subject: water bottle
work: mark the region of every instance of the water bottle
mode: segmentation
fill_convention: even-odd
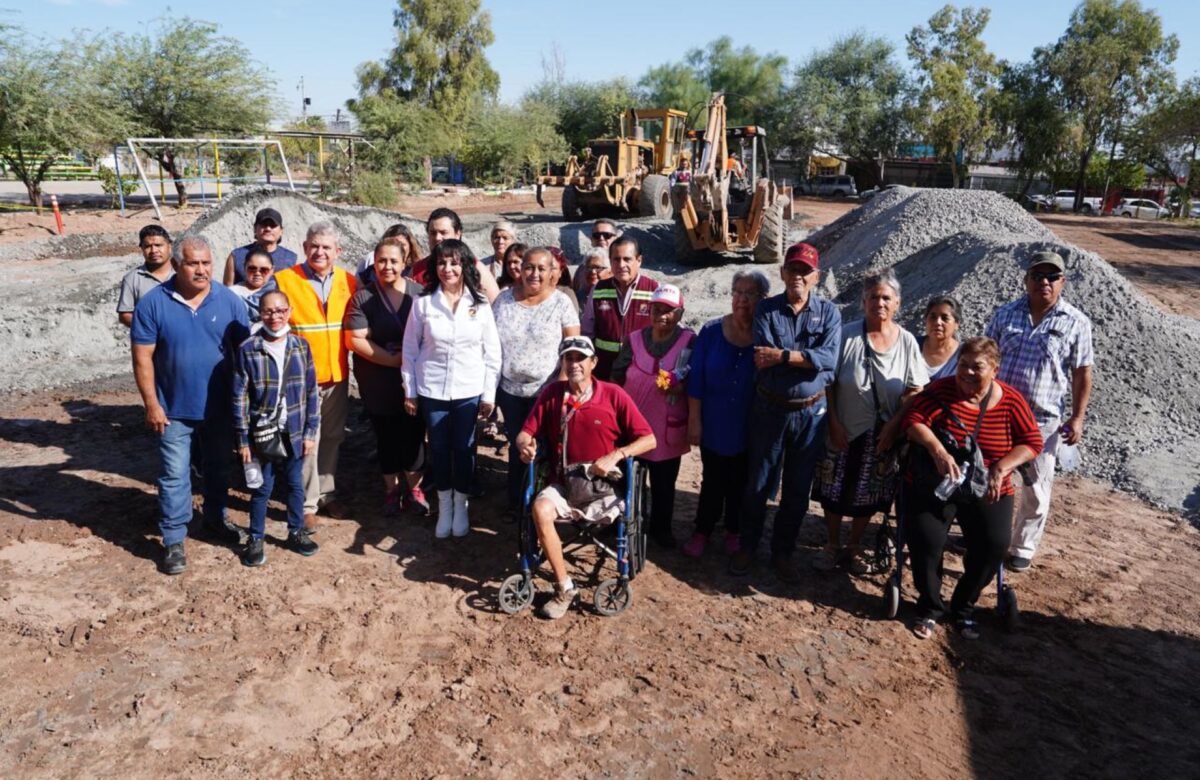
[[[1065,443],[1065,438],[1071,431],[1070,425],[1064,425],[1059,432],[1059,439],[1056,451],[1056,456],[1059,467],[1065,472],[1073,472],[1079,467],[1081,458],[1078,446]]]
[[[260,464],[256,459],[252,458],[249,462],[244,463],[244,471],[245,481],[247,488],[252,490],[261,487],[263,483],[263,476]]]
[[[958,487],[965,481],[968,469],[966,462],[959,464],[959,477],[955,479],[949,474],[946,475],[936,488],[934,493],[936,498],[942,501],[947,501],[953,494]]]

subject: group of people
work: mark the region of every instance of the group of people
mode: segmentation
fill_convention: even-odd
[[[376,442],[386,512],[433,512],[424,488],[436,491],[435,537],[465,536],[470,531],[470,499],[476,495],[476,431],[488,419],[503,426],[508,445],[507,510],[521,512],[526,463],[545,460],[549,481],[530,507],[538,537],[555,577],[555,594],[541,609],[551,619],[565,614],[579,593],[567,574],[555,525],[563,521],[609,523],[620,513],[620,496],[600,488],[625,458],[637,458],[649,478],[648,536],[672,548],[676,484],[683,455],[698,446],[703,472],[693,532],[681,547],[684,556],[703,556],[720,522],[731,574],[749,573],[764,530],[768,500],[780,493],[770,544],[772,568],[784,583],[800,577],[791,559],[811,497],[824,509],[828,540],[811,562],[817,570],[871,571],[863,539],[872,516],[896,504],[904,516],[919,599],[914,633],[926,638],[945,614],[965,637],[976,636],[972,606],[1007,554],[1015,572],[1029,568],[1045,526],[1057,447],[1080,441],[1090,393],[1091,335],[1088,318],[1061,298],[1066,268],[1060,256],[1040,251],[1028,260],[1025,295],[995,312],[983,336],[961,339],[962,307],[949,295],[927,301],[921,338],[898,325],[902,284],[889,270],[862,279],[862,319],[844,324],[838,306],[814,293],[821,275],[818,249],[803,242],[788,248],[780,272],[785,291],[771,297],[769,279],[757,269],[733,274],[729,312],[694,331],[682,326],[685,302],[680,289],[643,274],[641,247],[608,219],[592,224],[592,248],[573,276],[559,249],[524,245],[511,222],[498,222],[490,233],[493,255],[478,259],[462,238],[462,223],[453,210],[436,209],[426,222],[427,252],[404,224],[391,227],[352,272],[340,266],[341,239],[331,223],[309,225],[299,257],[282,248],[282,218],[273,208],[256,214],[253,242],[227,256],[223,285],[213,283],[213,249],[195,235],[173,245],[163,228],[148,225],[139,237],[145,263],[123,279],[117,316],[130,327],[135,373],[149,426],[160,434],[161,474],[158,482],[165,572],[185,570],[192,449],[204,466],[203,529],[225,541],[240,537],[224,515],[231,449],[239,453],[251,492],[250,532],[240,558],[248,566],[262,565],[266,504],[277,480],[285,482],[290,549],[312,555],[318,515],[347,517],[334,480],[348,412],[350,363]],[[966,571],[947,606],[941,596],[941,557],[954,519],[963,531]]]

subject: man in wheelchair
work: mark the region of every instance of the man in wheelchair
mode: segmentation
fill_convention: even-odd
[[[541,607],[540,614],[552,620],[563,617],[580,593],[567,574],[561,540],[554,523],[563,521],[611,524],[623,510],[622,500],[611,481],[623,460],[650,451],[657,445],[651,428],[625,391],[620,386],[594,379],[592,373],[598,361],[591,339],[576,335],[563,340],[558,351],[568,379],[549,384],[540,395],[515,442],[524,463],[532,463],[538,455],[538,440],[545,444],[552,469],[546,487],[534,498],[532,517],[538,539],[555,578],[555,596]]]

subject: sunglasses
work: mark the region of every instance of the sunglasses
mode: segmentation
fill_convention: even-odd
[[[247,275],[254,274],[265,274],[270,273],[272,269],[269,267],[248,267],[245,269]]]
[[[608,266],[599,266],[587,265],[586,268],[586,272],[590,274],[598,274],[602,273],[607,270],[608,270]]]
[[[290,312],[290,308],[276,308],[274,309],[262,309],[260,312],[261,317],[285,316]]]
[[[598,232],[600,231],[591,233],[592,239],[597,240],[610,240],[616,237],[616,233],[610,232]]]
[[[1031,272],[1030,276],[1034,281],[1039,282],[1047,281],[1053,283],[1065,278],[1063,272]]]

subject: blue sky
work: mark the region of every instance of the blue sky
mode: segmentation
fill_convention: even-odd
[[[496,41],[487,54],[501,78],[501,97],[511,102],[543,77],[542,61],[556,43],[564,56],[568,79],[591,80],[623,76],[635,81],[651,66],[680,59],[684,53],[727,32],[739,46],[750,45],[760,52],[779,52],[795,64],[843,34],[859,29],[888,38],[903,54],[903,36],[944,4],[944,0],[850,0],[820,2],[776,0],[657,2],[621,0],[484,0],[484,7],[491,15]],[[355,94],[354,68],[361,62],[382,57],[393,41],[392,14],[395,3],[382,0],[346,0],[340,3],[309,0],[209,0],[203,3],[168,3],[149,0],[0,0],[3,19],[43,38],[63,37],[76,29],[138,31],[163,14],[189,15],[219,24],[223,33],[245,42],[252,56],[273,71],[284,116],[299,115],[301,76],[312,103],[310,113],[331,115]],[[1005,59],[1026,60],[1033,48],[1059,38],[1076,3],[1057,0],[974,1],[955,4],[990,5],[993,15],[984,37],[993,52]],[[1200,3],[1195,0],[1143,2],[1160,13],[1166,30],[1181,38],[1176,70],[1181,79],[1200,74]],[[599,17],[586,9],[606,8]]]

